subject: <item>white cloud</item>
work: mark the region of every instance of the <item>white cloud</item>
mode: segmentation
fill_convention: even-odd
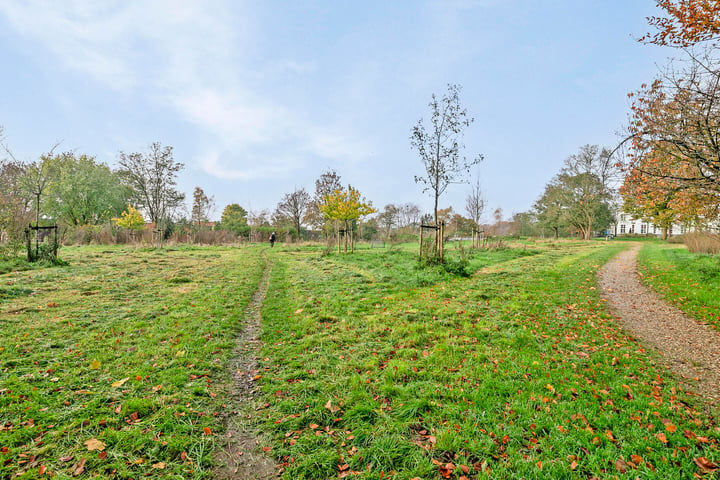
[[[262,79],[254,79],[255,85],[241,81],[259,71],[264,75],[302,75],[315,72],[314,64],[286,58],[257,59],[253,53],[258,35],[262,35],[247,5],[221,0],[210,2],[173,1],[169,0],[97,2],[93,0],[58,2],[51,0],[0,2],[0,12],[16,30],[51,53],[64,68],[86,74],[109,90],[118,91],[131,98],[166,106],[178,116],[200,129],[214,147],[197,161],[202,170],[221,178],[251,178],[299,168],[310,158],[319,157],[342,161],[353,160],[364,148],[335,126],[317,124],[306,116],[277,103],[269,92],[265,92]],[[252,160],[250,167],[226,159],[241,156]]]

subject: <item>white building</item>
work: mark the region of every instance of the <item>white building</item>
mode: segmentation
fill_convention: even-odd
[[[663,229],[646,220],[635,218],[632,215],[620,212],[618,215],[614,224],[610,226],[608,233],[618,236],[630,234],[662,236]],[[668,236],[681,235],[687,232],[696,230],[694,227],[683,224],[673,224],[668,230]]]

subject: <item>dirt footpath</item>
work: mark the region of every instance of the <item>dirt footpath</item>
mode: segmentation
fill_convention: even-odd
[[[633,335],[644,345],[651,347],[661,353],[670,369],[679,375],[685,384],[686,390],[695,392],[711,404],[720,405],[720,333],[708,326],[686,316],[677,308],[666,303],[658,294],[646,287],[640,282],[637,267],[637,255],[642,245],[636,244],[621,253],[602,268],[599,273],[599,281],[602,295],[608,302],[610,308],[627,331]]]
[[[273,461],[260,450],[259,440],[255,435],[256,423],[249,417],[255,413],[237,413],[226,418],[227,428],[224,445],[217,458],[220,465],[214,472],[214,478],[221,480],[263,480],[275,478],[278,472]],[[235,381],[233,392],[236,402],[241,405],[250,405],[256,400],[257,392],[254,382],[254,377],[258,372],[258,355],[260,347],[261,315],[260,311],[268,289],[270,274],[270,265],[263,252],[265,267],[262,278],[244,314],[244,320],[231,364],[231,373]]]

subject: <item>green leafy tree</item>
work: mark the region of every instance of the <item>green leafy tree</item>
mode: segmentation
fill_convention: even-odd
[[[359,219],[376,211],[372,206],[372,204],[363,197],[358,190],[349,185],[346,189],[338,190],[326,196],[320,210],[328,219],[335,220],[343,225],[346,239],[345,246],[345,250],[347,250],[347,239],[349,236],[350,242],[351,252],[354,251],[354,243],[353,228],[351,228]],[[340,244],[338,240],[338,250],[340,250]]]
[[[557,238],[559,228],[563,227],[579,232],[584,239],[589,239],[594,231],[605,229],[612,220],[612,208],[616,195],[611,187],[620,172],[608,150],[594,145],[585,145],[579,149],[578,153],[568,157],[562,170],[546,187],[545,191],[535,205],[535,210],[540,226],[552,228]]]
[[[553,196],[550,203],[556,211],[550,214],[550,218],[558,212],[557,222],[561,225],[576,231],[586,240],[590,239],[593,232],[605,229],[613,218],[608,199],[601,181],[598,177],[591,173],[582,173],[573,175],[568,173],[560,173],[552,180],[550,190]],[[541,219],[543,214],[549,212],[538,212]]]
[[[548,228],[552,230],[554,239],[559,238],[559,231],[566,227],[563,217],[563,210],[565,206],[565,199],[563,187],[553,181],[546,186],[544,192],[541,196],[535,203],[533,208],[540,228]]]
[[[26,166],[20,162],[8,159],[0,161],[0,207],[0,237],[13,243],[20,241],[22,237],[22,233],[32,219],[31,203],[32,199],[22,187],[22,179],[25,173]]]
[[[102,224],[121,213],[127,203],[130,191],[123,184],[119,175],[111,170],[106,164],[97,162],[94,156],[82,155],[78,156],[70,152],[53,156],[50,160],[56,173],[55,180],[48,186],[45,207],[47,214],[61,222],[71,225],[97,225]]]
[[[248,222],[248,212],[237,203],[233,203],[226,206],[222,213],[219,228],[230,232],[236,235],[246,235],[249,233],[250,229]]]

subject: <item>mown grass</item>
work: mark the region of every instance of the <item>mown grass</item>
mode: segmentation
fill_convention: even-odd
[[[53,475],[59,478],[209,478],[213,452],[223,428],[228,386],[227,365],[244,309],[260,277],[264,265],[257,249],[197,248],[153,250],[132,250],[115,247],[64,248],[60,255],[69,265],[0,274],[0,478],[33,478]]]
[[[652,243],[644,246],[639,255],[638,260],[644,281],[687,314],[707,323],[720,331],[720,256],[689,252],[683,245]]]
[[[719,433],[713,421],[694,409],[691,402],[656,359],[625,334],[608,315],[596,289],[596,270],[626,244],[598,242],[535,247],[522,254],[507,251],[481,252],[467,259],[477,273],[467,279],[439,269],[418,270],[414,254],[404,251],[360,251],[353,255],[321,257],[309,254],[273,252],[273,278],[263,311],[265,374],[260,381],[265,397],[266,430],[273,436],[272,452],[284,465],[283,479],[361,478],[365,479],[506,478],[684,478],[709,474],[698,465],[705,461],[720,462]]]
[[[595,287],[597,268],[625,246],[621,243],[533,243],[517,248],[471,252],[448,248],[451,261],[462,262],[470,277],[454,274],[439,266],[418,269],[414,248],[361,249],[353,255],[323,255],[321,247],[192,248],[155,250],[91,247],[62,249],[69,266],[0,274],[0,478],[39,478],[51,474],[59,478],[211,478],[214,451],[222,446],[223,417],[238,414],[262,422],[272,441],[263,445],[283,466],[286,479],[539,478],[714,478],[699,466],[720,463],[717,426],[694,406],[656,359],[626,336],[606,313]],[[229,393],[229,363],[244,310],[263,270],[261,248],[266,251],[274,269],[264,309],[260,410],[249,412],[256,405],[235,405]],[[93,439],[103,443],[103,452],[93,449]]]

